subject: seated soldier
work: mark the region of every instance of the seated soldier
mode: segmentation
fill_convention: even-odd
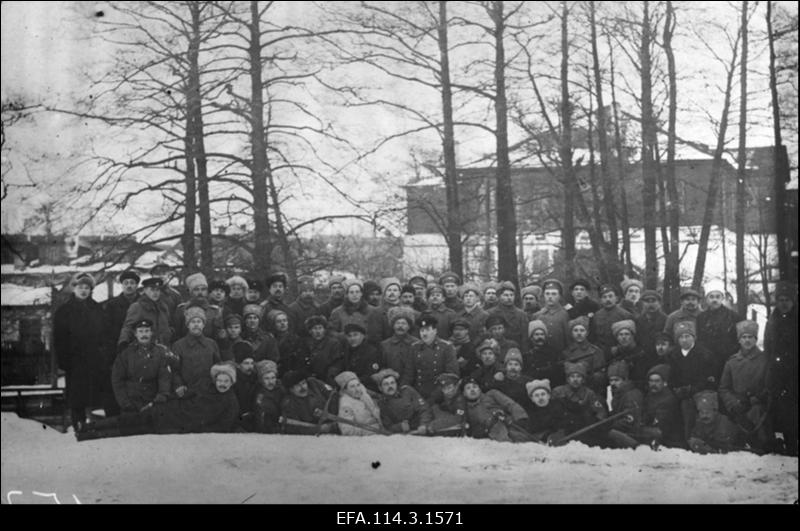
[[[211,378],[186,393],[184,399],[157,403],[141,412],[123,414],[117,417],[101,420],[85,425],[82,431],[75,432],[79,441],[92,439],[153,433],[160,434],[202,433],[213,432],[231,432],[235,428],[239,407],[235,394],[230,391],[236,379],[235,369],[230,364],[218,364],[211,367],[210,372]]]
[[[365,436],[374,435],[384,430],[381,421],[381,413],[379,408],[356,374],[350,371],[345,371],[336,376],[336,381],[340,388],[338,416],[371,429],[367,429],[343,422],[338,423],[340,434],[345,435]]]
[[[670,377],[670,367],[664,363],[653,367],[647,372],[648,386],[648,391],[644,398],[644,407],[642,415],[642,425],[641,432],[637,439],[641,441],[649,443],[653,446],[662,444],[673,447],[685,447],[680,418],[680,407],[679,402],[668,385]]]
[[[234,345],[233,350],[234,359],[233,363],[236,368],[237,374],[236,382],[234,388],[240,408],[239,412],[240,428],[249,432],[255,431],[254,419],[252,410],[256,393],[259,387],[258,376],[255,367],[254,355],[252,346],[246,342],[242,341]]]
[[[560,353],[549,344],[549,338],[547,326],[542,320],[535,320],[528,324],[531,349],[526,360],[527,362],[523,372],[536,379],[547,379],[560,385],[563,381],[563,376],[558,365]]]
[[[280,429],[279,419],[280,415],[280,405],[286,393],[277,377],[277,364],[270,360],[261,360],[255,364],[259,380],[259,388],[256,393],[253,404],[253,420],[254,428],[257,433],[279,433]]]
[[[596,422],[603,420],[608,416],[607,409],[604,403],[595,392],[584,384],[587,373],[586,365],[582,362],[575,363],[567,362],[564,365],[567,384],[554,388],[553,396],[562,402],[566,411],[568,428],[569,432],[573,432]],[[594,432],[588,432],[575,439],[588,445],[599,445],[603,437]]]
[[[466,407],[465,400],[460,391],[460,379],[457,374],[443,373],[436,378],[437,387],[432,393],[428,401],[431,406],[433,419],[427,428],[428,433],[434,435],[463,435],[467,427],[466,418]]]
[[[324,316],[316,315],[306,319],[305,325],[309,335],[306,339],[306,345],[310,358],[309,362],[311,375],[331,386],[335,385],[335,376],[344,370],[343,366],[344,362],[342,341],[327,329],[327,320]]]
[[[550,442],[558,440],[564,437],[568,428],[568,420],[566,411],[561,401],[552,398],[549,379],[543,380],[534,380],[528,383],[526,387],[529,395],[529,405],[525,408],[529,418],[528,425],[528,430],[535,442]]]
[[[638,444],[636,437],[640,433],[641,419],[643,404],[643,396],[641,392],[629,379],[629,370],[626,361],[618,361],[610,365],[607,372],[612,392],[611,416],[628,410],[629,412],[613,422],[607,436],[608,440],[613,447],[622,448],[635,448]]]
[[[506,354],[504,362],[504,371],[494,375],[494,379],[493,388],[497,389],[519,404],[525,404],[528,400],[528,393],[525,386],[533,379],[529,376],[522,374],[523,360],[521,352],[515,348],[511,348]]]
[[[532,440],[530,435],[526,430],[528,419],[526,412],[521,406],[499,391],[492,389],[484,393],[476,380],[471,379],[464,382],[463,393],[466,405],[466,418],[469,426],[468,431],[469,435],[474,438],[490,438],[495,441],[512,442],[528,442]]]
[[[216,341],[203,335],[206,315],[201,307],[189,307],[185,313],[186,326],[188,330],[186,336],[175,342],[172,347],[172,352],[179,358],[179,366],[173,377],[173,385],[175,389],[175,394],[180,398],[184,397],[187,391],[196,387],[205,386],[208,372],[213,365],[222,361]]]
[[[326,409],[332,390],[321,381],[308,375],[301,371],[289,371],[283,376],[282,381],[284,388],[288,391],[281,404],[281,421],[285,433],[310,435],[322,433],[336,433],[336,422],[323,419],[322,414]]]
[[[725,363],[719,388],[719,394],[731,419],[751,435],[749,442],[753,448],[762,451],[769,451],[774,443],[774,435],[772,431],[767,406],[769,390],[768,385],[769,361],[765,353],[756,346],[758,330],[758,324],[754,321],[741,321],[736,326],[740,350]]]
[[[477,381],[483,390],[489,390],[494,386],[496,379],[503,371],[503,366],[496,360],[500,350],[498,342],[493,338],[487,338],[478,345],[477,349],[481,364],[470,373],[470,379]]]
[[[720,413],[717,393],[713,391],[703,391],[696,394],[694,398],[697,408],[697,419],[690,437],[688,441],[689,447],[694,452],[703,454],[712,453],[725,453],[744,448],[746,435],[742,428],[732,421],[726,416]]]
[[[128,345],[115,359],[111,373],[111,383],[115,398],[122,412],[137,412],[158,402],[165,402],[172,389],[172,376],[167,364],[166,347],[154,343],[152,321],[145,319],[133,325],[135,342]]]
[[[419,393],[408,385],[399,386],[399,374],[391,368],[386,368],[371,376],[381,390],[381,394],[377,401],[381,414],[381,420],[387,430],[393,433],[409,433],[413,435],[427,435],[427,426],[433,419],[433,415],[429,406]]]

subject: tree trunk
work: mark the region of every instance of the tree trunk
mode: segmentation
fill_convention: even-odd
[[[624,261],[626,273],[630,276],[633,274],[633,269],[631,253],[630,230],[627,202],[627,194],[625,186],[626,176],[624,154],[615,85],[615,78],[613,54],[611,45],[610,36],[607,35],[610,57],[610,80],[612,100],[612,107],[614,118],[614,133],[615,147],[617,154],[616,158],[617,166],[621,212],[620,226],[622,234],[622,254]]]
[[[249,47],[249,69],[251,86],[252,102],[250,123],[251,131],[251,149],[252,159],[251,176],[253,185],[254,231],[254,246],[255,252],[253,259],[255,272],[263,276],[269,272],[271,265],[272,244],[271,240],[267,193],[267,164],[266,145],[264,135],[264,108],[261,57],[261,38],[258,1],[250,1],[250,8],[251,13]]]
[[[201,251],[201,270],[208,275],[213,273],[213,249],[211,227],[210,204],[207,164],[204,141],[204,127],[200,86],[199,59],[199,51],[201,39],[201,33],[200,6],[196,3],[188,3],[192,19],[191,33],[187,60],[189,65],[188,74],[189,95],[188,104],[188,112],[190,116],[193,151],[192,155],[195,160],[197,176],[197,187],[199,199],[198,205],[198,213],[200,221],[201,237],[200,245]]]
[[[735,67],[738,56],[738,41],[733,48],[733,55],[728,69],[722,115],[720,119],[719,133],[713,159],[705,208],[693,277],[692,287],[697,290],[701,288],[704,281],[704,271],[711,227],[713,221],[717,198],[719,194],[722,166],[722,157],[725,145],[725,139],[729,122],[728,115],[730,110],[732,89]],[[724,217],[721,223],[724,224]]]
[[[608,125],[602,91],[602,79],[601,75],[597,41],[595,1],[589,1],[591,30],[591,41],[595,90],[597,105],[597,121],[598,143],[600,154],[600,166],[606,219],[610,235],[609,241],[614,255],[619,256],[619,238],[612,178],[609,166],[611,158],[607,137]]]
[[[656,178],[653,163],[653,149],[655,145],[655,128],[652,104],[651,57],[650,49],[651,41],[651,24],[649,6],[649,2],[645,0],[642,24],[642,33],[640,55],[641,60],[642,124],[642,176],[643,224],[645,240],[645,260],[644,283],[646,289],[656,289],[658,281],[658,267],[656,247],[656,225],[655,221],[656,191]]]
[[[598,234],[602,234],[602,221],[599,191],[597,185],[595,154],[593,135],[594,128],[593,123],[593,116],[592,99],[590,93],[589,102],[590,107],[587,116],[588,130],[589,168],[589,178],[592,197],[593,223],[594,231]],[[618,282],[618,280],[610,279],[609,269],[617,257],[615,252],[609,257],[595,252],[596,262],[599,272],[601,283]],[[587,83],[591,87],[591,79],[588,75]],[[597,246],[592,245],[593,249]],[[605,249],[607,245],[602,246]]]
[[[504,20],[504,2],[496,1],[490,6],[495,29],[495,76],[496,94],[495,98],[497,171],[496,176],[496,207],[498,246],[498,279],[511,281],[518,286],[518,264],[516,246],[516,220],[514,200],[510,169],[508,141],[507,104],[505,89],[505,79]]]
[[[184,227],[181,242],[183,250],[183,261],[185,271],[195,272],[197,265],[195,238],[196,196],[196,181],[194,160],[192,156],[191,135],[191,117],[187,108],[186,113],[186,130],[184,143],[185,147],[185,162],[186,166],[185,173],[185,204]]]
[[[767,1],[767,15],[766,13],[768,34],[769,55],[770,88],[772,105],[774,137],[774,188],[775,226],[779,271],[779,279],[784,280],[789,280],[789,263],[786,226],[784,222],[786,207],[786,183],[789,179],[787,152],[782,143],[782,137],[775,63],[776,59],[774,45],[774,33],[772,23],[772,1]]]
[[[736,244],[737,307],[740,315],[746,315],[748,302],[748,281],[745,269],[745,228],[746,190],[746,147],[747,113],[747,94],[748,22],[747,18],[748,0],[743,0],[742,7],[741,31],[742,35],[742,54],[741,58],[739,136],[737,161],[738,165],[737,178],[737,198],[735,216]]]
[[[665,306],[676,305],[680,295],[680,260],[679,256],[680,238],[680,218],[679,202],[675,172],[677,97],[676,67],[672,43],[672,38],[676,22],[674,15],[674,9],[671,1],[667,1],[666,19],[664,29],[664,47],[667,59],[669,87],[668,122],[666,180],[667,203],[666,207],[669,226],[669,250],[666,257],[665,278]],[[671,288],[667,294],[666,285]]]
[[[562,229],[562,244],[564,249],[565,275],[567,282],[573,282],[575,275],[575,243],[576,239],[574,219],[574,188],[572,184],[575,179],[574,170],[572,162],[572,116],[569,90],[568,67],[569,52],[568,33],[568,13],[566,2],[562,2],[561,31],[561,69],[560,73],[561,81],[561,133],[559,151],[559,157],[561,162],[563,190],[565,195],[563,228]]]
[[[448,30],[447,8],[445,0],[440,0],[439,5],[438,38],[441,66],[441,92],[443,116],[443,150],[445,169],[445,184],[447,208],[447,241],[449,252],[450,270],[463,278],[463,251],[461,237],[462,231],[460,205],[457,175],[451,81],[449,67]]]

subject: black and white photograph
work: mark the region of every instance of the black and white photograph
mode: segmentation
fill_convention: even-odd
[[[785,1],[176,1],[1,1],[2,201],[2,407],[0,493],[3,505],[274,505],[311,525],[469,526],[489,505],[796,505],[798,501],[798,2]]]

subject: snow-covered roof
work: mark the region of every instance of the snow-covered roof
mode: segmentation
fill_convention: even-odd
[[[18,267],[13,264],[3,264],[0,268],[0,274],[5,275],[17,275],[22,274],[41,275],[54,274],[52,275],[71,274],[82,272],[97,274],[102,271],[109,272],[121,272],[130,268],[130,264],[126,263],[115,264],[104,267],[104,264],[95,264],[86,265],[43,265],[31,267]]]
[[[45,306],[50,305],[52,290],[50,287],[34,287],[3,283],[0,287],[0,297],[2,306]]]

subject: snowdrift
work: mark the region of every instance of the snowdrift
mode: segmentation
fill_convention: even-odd
[[[412,437],[403,435],[362,437],[237,434],[152,435],[77,442],[72,433],[63,434],[34,421],[20,419],[13,413],[2,413],[2,503],[55,503],[54,494],[60,503],[333,503],[337,504],[378,503],[791,503],[798,499],[798,459],[780,456],[758,456],[746,453],[704,456],[674,449],[599,450],[574,442],[559,448],[468,439]]]

